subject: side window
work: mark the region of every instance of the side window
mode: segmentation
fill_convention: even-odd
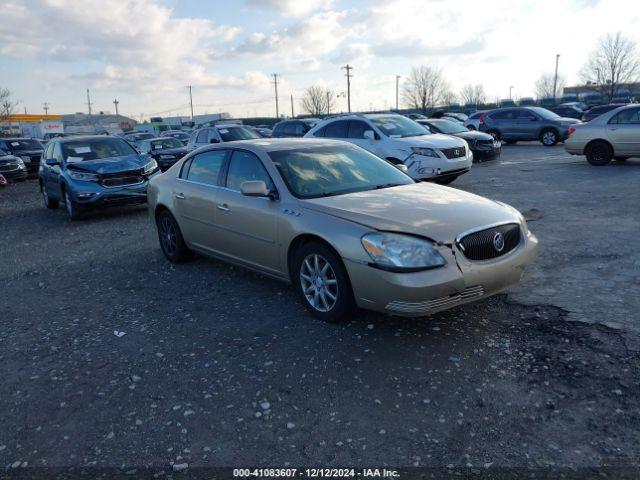
[[[261,161],[253,154],[244,151],[234,151],[229,164],[226,182],[226,187],[230,189],[239,191],[242,183],[246,181],[254,181],[263,180],[269,189],[274,189],[273,184]]]
[[[46,147],[46,148],[42,155],[42,158],[46,160],[52,158],[52,152],[54,143],[49,143]]]
[[[288,136],[292,136],[295,135],[296,131],[296,127],[294,123],[286,123],[283,128],[283,133]]]
[[[218,179],[227,151],[225,150],[212,150],[194,156],[187,174],[187,179],[192,181],[209,185],[218,185]]]
[[[62,149],[61,148],[60,143],[56,142],[53,146],[52,158],[57,159],[55,160],[61,163],[62,163],[63,159]]]
[[[308,130],[308,128],[302,123],[297,123],[295,124],[294,125],[294,135],[302,137]]]
[[[508,111],[501,111],[493,113],[487,116],[489,117],[489,118],[493,120],[503,120],[507,118],[508,118]]]
[[[316,137],[324,137],[325,135],[325,131],[326,127],[323,127],[314,132],[313,136]]]
[[[348,138],[359,139],[364,139],[364,132],[367,130],[374,130],[368,124],[362,121],[358,120],[353,120],[349,122],[349,127]]]
[[[533,113],[527,110],[521,110],[516,112],[516,118],[520,120],[531,120],[535,118],[537,118]]]
[[[609,123],[622,124],[640,124],[640,109],[629,109],[622,111],[617,114],[613,116]]]
[[[348,130],[348,121],[344,120],[340,120],[328,124],[325,128],[325,137],[334,138],[347,138]]]
[[[208,129],[204,129],[200,131],[197,136],[196,143],[208,143]]]
[[[273,129],[272,134],[272,136],[274,136],[278,135],[282,133],[282,126],[281,124],[277,124]]]
[[[184,162],[181,168],[179,178],[183,179],[187,179],[190,166],[193,159],[193,157],[191,157]]]

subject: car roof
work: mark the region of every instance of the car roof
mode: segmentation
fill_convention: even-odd
[[[209,147],[202,147],[205,149],[214,149],[243,148],[254,150],[261,150],[267,152],[284,150],[289,149],[301,149],[324,146],[337,146],[342,145],[352,147],[351,143],[338,140],[322,138],[262,138],[260,139],[244,140],[221,143],[222,144],[214,144]]]
[[[65,137],[56,137],[50,141],[55,141],[61,143],[74,142],[80,140],[80,141],[85,140],[103,139],[108,138],[122,138],[117,136],[111,135],[79,135],[81,136]]]

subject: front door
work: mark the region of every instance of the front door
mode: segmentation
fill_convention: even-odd
[[[282,273],[280,269],[279,247],[277,241],[277,215],[280,202],[264,197],[248,197],[239,192],[243,182],[248,181],[262,180],[271,191],[275,188],[271,179],[259,158],[251,152],[240,150],[234,150],[230,158],[226,178],[217,198],[217,222],[220,252],[234,260],[244,263],[249,266],[265,270],[275,274]]]

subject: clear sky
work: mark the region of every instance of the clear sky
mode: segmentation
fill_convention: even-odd
[[[270,73],[280,73],[280,112],[291,111],[290,95],[298,114],[298,100],[306,87],[318,83],[340,92],[347,89],[342,64],[353,64],[352,105],[353,110],[390,107],[395,104],[395,75],[406,77],[412,66],[427,65],[441,68],[455,93],[466,83],[482,83],[489,98],[506,98],[512,85],[514,97],[533,96],[534,81],[543,73],[553,73],[556,53],[561,55],[559,72],[572,84],[577,82],[580,69],[600,36],[619,30],[640,43],[640,7],[637,0],[371,0],[210,0],[0,0],[0,87],[8,87],[29,113],[43,113],[43,102],[50,103],[50,114],[86,111],[86,88],[90,88],[94,110],[114,111],[113,99],[118,98],[120,113],[133,116],[189,114],[187,85],[193,85],[195,114],[227,111],[236,116],[274,115],[274,96]],[[338,98],[338,109],[346,110],[345,98]]]

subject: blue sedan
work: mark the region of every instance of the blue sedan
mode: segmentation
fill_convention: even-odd
[[[89,210],[108,206],[137,204],[146,203],[148,179],[159,172],[157,161],[145,154],[139,154],[125,139],[109,136],[87,136],[79,137],[55,138],[48,143],[43,153],[39,171],[39,184],[46,208],[56,209],[62,201],[71,220],[76,220]]]

